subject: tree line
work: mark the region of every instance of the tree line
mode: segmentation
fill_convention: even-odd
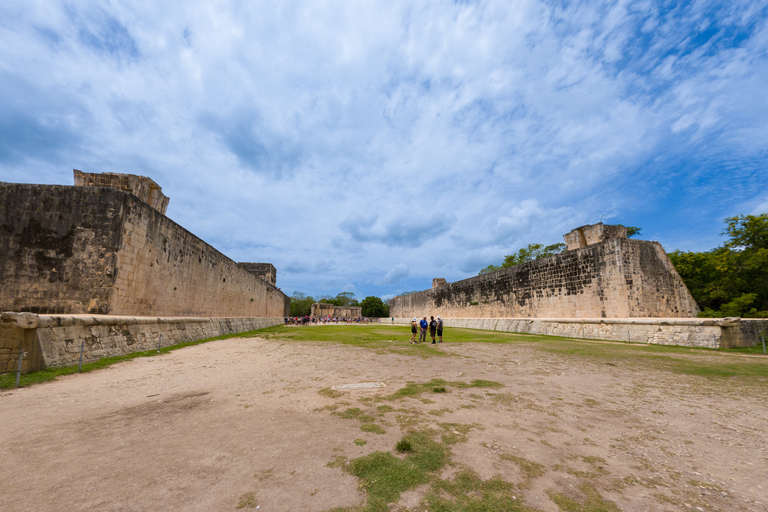
[[[311,306],[316,303],[323,303],[330,304],[341,307],[361,307],[361,315],[364,317],[376,317],[380,318],[389,316],[389,305],[384,302],[381,298],[373,296],[369,296],[361,301],[357,300],[352,292],[341,292],[334,297],[327,295],[321,296],[317,299],[302,292],[294,291],[290,298],[290,316],[295,317],[301,317],[311,315]]]
[[[677,250],[668,254],[672,262],[702,311],[699,316],[708,317],[749,317],[768,318],[768,212],[757,215],[742,215],[725,218],[725,229],[721,234],[728,234],[728,240],[721,246],[704,252],[684,251]]]

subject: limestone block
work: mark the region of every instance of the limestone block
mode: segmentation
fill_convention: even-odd
[[[38,315],[31,313],[24,313],[4,312],[0,314],[0,322],[6,326],[13,328],[24,329],[33,329],[37,327],[39,323],[39,319]]]

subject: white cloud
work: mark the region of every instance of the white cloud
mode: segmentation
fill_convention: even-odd
[[[37,4],[18,0],[0,4],[0,128],[0,180],[71,184],[71,169],[136,173],[152,176],[170,197],[169,216],[237,260],[274,262],[282,289],[334,295],[350,284],[364,296],[427,287],[438,272],[451,281],[466,277],[530,242],[555,242],[572,227],[605,218],[637,225],[668,239],[718,223],[741,200],[757,202],[766,186],[764,142],[768,136],[766,2],[699,3],[670,9],[648,2],[581,2],[557,4],[536,1],[467,3],[360,2],[356,3],[270,2],[257,4],[186,2],[182,5],[109,5],[93,2]],[[719,228],[711,228],[711,239],[690,242],[714,247]]]

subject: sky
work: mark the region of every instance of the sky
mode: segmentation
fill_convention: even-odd
[[[290,296],[295,290],[317,297],[345,292],[385,298],[430,287],[432,278],[465,279],[530,243],[557,243],[572,228],[601,221],[641,227],[640,239],[657,240],[668,250],[706,251],[723,243],[724,217],[768,212],[768,0],[690,1],[398,1],[210,1],[160,2],[3,0],[0,13],[0,182],[73,185],[72,170],[139,174],[154,179],[170,199],[167,216],[236,261],[271,262],[277,269],[277,285]]]

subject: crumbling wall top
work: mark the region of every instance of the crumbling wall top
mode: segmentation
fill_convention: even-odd
[[[142,176],[130,174],[108,173],[87,173],[74,169],[74,178],[75,186],[88,186],[111,187],[122,191],[131,193],[147,204],[165,215],[169,201],[169,198],[163,194],[160,186],[150,178]]]
[[[602,222],[597,224],[587,225],[576,228],[563,236],[568,251],[571,250],[602,242],[608,239],[615,238],[627,238],[627,228],[622,225],[604,225]]]
[[[276,268],[270,263],[239,262],[238,265],[263,280],[274,286],[276,285]]]

